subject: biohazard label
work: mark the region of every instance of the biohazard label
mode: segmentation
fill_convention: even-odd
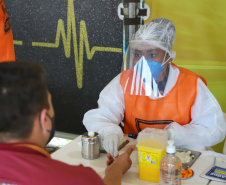
[[[159,167],[159,165],[161,158],[161,152],[154,152],[142,151],[138,151],[138,161],[140,166],[144,166]]]

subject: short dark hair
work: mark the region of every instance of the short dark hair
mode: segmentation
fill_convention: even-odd
[[[0,64],[0,134],[0,138],[4,137],[9,138],[26,138],[30,135],[33,124],[33,121],[35,117],[41,110],[45,108],[49,109],[46,78],[45,71],[42,67],[32,62],[4,62]]]

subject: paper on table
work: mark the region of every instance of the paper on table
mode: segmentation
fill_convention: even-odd
[[[226,180],[226,160],[222,158],[218,158],[217,160],[215,156],[214,159],[214,163],[205,170],[200,176],[201,177],[209,179],[215,181],[224,182],[225,184]]]

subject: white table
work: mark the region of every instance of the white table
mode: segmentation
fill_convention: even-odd
[[[105,170],[106,166],[106,162],[107,158],[105,153],[101,153],[99,158],[94,160],[88,160],[83,158],[81,154],[81,136],[79,136],[71,142],[55,152],[51,156],[52,158],[66,163],[72,165],[77,165],[82,164],[89,167],[93,168],[101,177],[104,177]],[[213,163],[214,159],[214,155],[217,156],[221,155],[214,152],[207,151],[203,151],[201,155],[197,160],[192,166],[191,168],[194,172],[194,176],[191,178],[186,180],[182,180],[182,184],[203,185],[207,184],[214,185],[221,185],[223,184],[218,182],[214,181],[209,182],[209,180],[199,177],[199,175]],[[135,149],[131,155],[132,162],[132,166],[122,178],[122,185],[142,185],[159,184],[148,181],[139,179],[138,165],[137,156],[137,150]],[[129,145],[136,144],[136,140],[124,136],[123,140],[130,140],[129,144],[127,144],[121,151],[120,149],[120,154],[124,152]],[[222,156],[226,158],[223,154]]]

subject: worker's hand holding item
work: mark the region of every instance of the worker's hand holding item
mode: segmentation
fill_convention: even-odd
[[[106,135],[105,135],[103,139],[103,147],[107,153],[109,153],[114,157],[116,157],[118,155],[118,151],[119,139],[117,134],[111,133]]]

